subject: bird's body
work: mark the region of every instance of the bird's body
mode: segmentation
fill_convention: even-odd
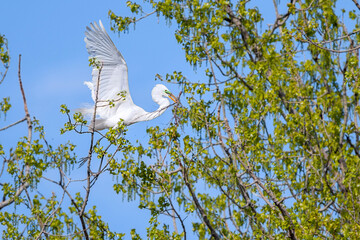
[[[91,59],[95,59],[95,65],[92,72],[92,82],[85,82],[91,91],[92,98],[96,104],[96,115],[100,116],[95,121],[94,130],[100,130],[116,126],[118,122],[122,119],[125,125],[130,125],[137,122],[151,120],[161,115],[170,105],[168,97],[174,101],[178,101],[163,84],[157,84],[152,91],[152,97],[155,102],[159,104],[159,108],[153,112],[148,112],[134,104],[130,94],[128,80],[128,71],[126,63],[123,57],[109,37],[100,20],[99,25],[95,23],[88,27],[85,33],[85,37],[86,47]],[[87,108],[79,109],[79,112],[88,115],[92,114],[95,108]],[[100,77],[98,76],[100,71]]]

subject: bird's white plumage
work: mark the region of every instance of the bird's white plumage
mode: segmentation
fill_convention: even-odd
[[[106,32],[100,20],[99,25],[95,23],[88,27],[85,33],[85,39],[86,47],[91,58],[93,58],[102,65],[100,86],[99,84],[98,98],[101,102],[112,101],[119,99],[119,93],[125,93],[125,100],[121,101],[115,101],[113,108],[104,107],[100,107],[96,110],[100,117],[109,117],[119,106],[121,104],[128,101],[132,104],[132,101],[129,90],[128,79],[128,72],[126,63],[123,57],[114,44]],[[93,100],[95,101],[95,94],[98,78],[99,68],[94,66],[92,73],[92,78],[91,87]]]
[[[98,93],[98,100],[96,112],[99,117],[95,122],[95,130],[101,130],[107,128],[116,126],[119,120],[123,119],[126,126],[137,122],[150,120],[159,116],[166,110],[170,103],[166,97],[170,97],[176,102],[175,98],[163,84],[157,84],[152,91],[152,99],[161,106],[155,111],[150,113],[135,105],[132,100],[129,89],[128,78],[128,72],[127,65],[122,55],[118,50],[106,32],[100,20],[99,25],[95,23],[87,27],[85,34],[85,41],[87,50],[91,59],[92,57],[99,66],[94,66],[92,72],[92,82],[85,82],[91,91],[94,102],[96,101],[96,91],[100,66],[101,70]],[[91,114],[94,108],[86,108],[78,110],[85,114]],[[110,100],[113,104],[109,105]]]

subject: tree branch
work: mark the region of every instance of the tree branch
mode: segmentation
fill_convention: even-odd
[[[87,158],[87,182],[86,193],[85,198],[80,211],[79,216],[83,215],[89,198],[91,185],[91,178],[92,174],[91,167],[91,161],[93,149],[94,136],[95,132],[95,128],[96,114],[97,106],[98,96],[100,81],[101,72],[103,67],[103,63],[101,65],[98,72],[98,76],[96,89],[95,98],[94,110],[92,119],[91,128],[91,136],[89,152]],[[87,232],[84,228],[84,234],[86,239],[90,239]]]
[[[32,124],[30,116],[28,109],[27,103],[24,90],[23,87],[21,77],[21,53],[19,56],[18,75],[18,77],[20,89],[22,95],[25,114],[25,118],[27,122],[28,128],[28,136],[27,140],[28,140],[27,146],[27,150],[29,149],[31,144],[32,138]],[[30,172],[30,167],[29,165],[25,165],[25,173],[23,179],[20,180],[22,181],[21,185],[16,191],[13,197],[9,198],[5,200],[0,203],[0,210],[5,207],[13,203],[15,199],[16,198],[20,196],[23,191],[29,187],[29,183],[27,180],[28,177]],[[15,125],[14,123],[13,126]]]
[[[204,222],[209,229],[211,233],[211,236],[216,240],[220,239],[220,237],[211,224],[207,216],[198,199],[195,194],[189,181],[187,172],[185,167],[181,164],[180,160],[179,159],[179,163],[182,167],[182,173],[185,184],[186,185],[193,200],[197,209],[199,212]]]

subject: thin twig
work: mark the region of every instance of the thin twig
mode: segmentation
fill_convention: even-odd
[[[18,124],[27,120],[27,119],[25,116],[23,119],[19,120],[18,121],[7,126],[0,129],[0,131],[2,131],[14,126]]]
[[[187,239],[186,230],[184,223],[184,221],[179,214],[175,209],[175,208],[172,202],[170,197],[168,197],[168,199],[173,211],[176,215],[180,222],[183,229],[184,236],[184,240],[186,240]],[[173,215],[174,223],[174,227],[176,227],[175,215],[174,217]]]
[[[9,65],[10,61],[9,61],[5,64],[4,62],[5,71],[4,73],[0,73],[1,77],[0,83],[1,85],[4,80],[7,74],[9,67]],[[6,39],[4,43],[5,45],[5,47],[7,50],[8,53],[8,43]]]
[[[155,10],[141,17],[134,20],[133,23],[135,23],[153,14],[157,11]]]
[[[91,185],[91,178],[92,174],[91,167],[91,160],[92,156],[94,139],[95,129],[95,124],[97,105],[98,97],[100,81],[101,72],[103,67],[103,63],[101,65],[98,72],[97,86],[96,87],[95,100],[93,116],[91,126],[91,135],[90,146],[88,155],[87,160],[88,161],[87,168],[87,182],[86,193],[85,198],[78,216],[82,217],[84,213],[89,197]],[[87,232],[84,228],[84,234],[86,239],[90,239]]]
[[[9,67],[6,67],[5,70],[5,72],[0,74],[3,76],[1,77],[0,84],[3,82],[7,74]]]

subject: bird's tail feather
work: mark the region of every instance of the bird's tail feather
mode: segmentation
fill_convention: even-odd
[[[93,115],[94,111],[93,107],[89,107],[91,108],[79,108],[74,110],[75,112],[79,112],[80,113],[86,117],[91,117]]]
[[[105,129],[109,127],[106,122],[106,119],[98,118],[96,118],[95,121],[95,126],[94,130],[101,130]],[[92,107],[88,108],[83,108],[75,109],[75,112],[79,112],[86,117],[92,119],[94,111],[94,108]],[[92,130],[93,126],[92,120],[90,120],[89,130]]]
[[[99,119],[95,119],[95,128],[93,129],[98,130],[102,130],[107,128],[110,126],[107,126],[106,119],[101,119],[97,118]],[[89,129],[92,129],[92,122],[89,127]]]

